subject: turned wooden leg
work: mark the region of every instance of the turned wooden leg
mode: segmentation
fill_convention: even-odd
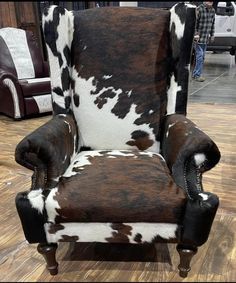
[[[45,259],[47,264],[47,268],[49,271],[51,275],[56,275],[58,272],[58,264],[56,260],[56,250],[58,245],[56,244],[44,244],[40,243],[37,248],[38,252],[43,255],[43,256]]]
[[[192,258],[197,252],[197,248],[195,247],[189,247],[179,244],[178,244],[176,249],[177,249],[178,252],[180,257],[180,263],[178,266],[179,271],[179,275],[184,278],[187,277],[188,273],[191,269],[190,266],[190,262]]]

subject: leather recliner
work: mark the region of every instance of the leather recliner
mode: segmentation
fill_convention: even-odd
[[[43,113],[52,113],[51,88],[49,73],[48,62],[44,61],[38,45],[34,35],[31,31],[10,27],[0,28],[0,102],[0,112],[15,119],[21,119],[37,115]]]

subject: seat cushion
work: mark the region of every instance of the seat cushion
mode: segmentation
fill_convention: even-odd
[[[177,187],[173,181],[164,159],[157,153],[134,150],[120,150],[107,151],[103,150],[101,151],[83,151],[76,156],[64,175],[59,178],[58,186],[52,189],[46,198],[45,205],[48,217],[48,221],[53,223],[80,222],[89,222],[132,223],[137,222],[170,223],[180,223],[185,206],[186,200],[185,194],[181,189]]]
[[[31,97],[36,95],[49,94],[51,93],[50,77],[46,77],[45,78],[29,79],[19,80],[19,83],[21,87],[22,91],[24,97]]]

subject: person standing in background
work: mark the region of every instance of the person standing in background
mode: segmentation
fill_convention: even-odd
[[[197,7],[197,18],[195,34],[194,39],[195,61],[195,65],[193,70],[192,77],[195,81],[202,82],[206,80],[203,76],[202,78],[202,72],[205,56],[205,54],[209,40],[212,42],[214,41],[215,23],[215,10],[213,7],[213,1],[208,1],[210,2],[204,2]]]

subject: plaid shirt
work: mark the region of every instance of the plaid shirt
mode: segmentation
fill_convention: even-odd
[[[206,44],[208,42],[209,36],[214,36],[215,28],[215,10],[213,7],[209,7],[209,8],[204,4],[202,4],[197,7],[197,14],[196,31],[195,35],[196,34],[200,36],[198,43],[204,43]]]

